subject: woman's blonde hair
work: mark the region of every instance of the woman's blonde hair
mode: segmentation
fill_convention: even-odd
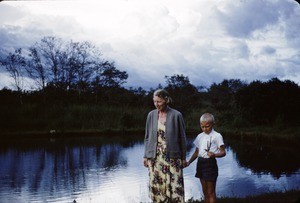
[[[153,94],[153,96],[156,96],[160,98],[165,100],[167,104],[172,103],[172,99],[167,91],[163,89],[157,89]]]

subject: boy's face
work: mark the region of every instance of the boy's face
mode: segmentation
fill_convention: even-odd
[[[213,123],[209,121],[205,122],[200,122],[200,124],[201,128],[204,133],[209,134],[211,132],[213,127]]]

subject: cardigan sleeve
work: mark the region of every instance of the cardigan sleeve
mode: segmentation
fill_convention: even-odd
[[[145,133],[144,143],[145,149],[144,154],[144,158],[154,158],[156,154],[157,136],[156,138],[157,126],[157,120],[154,119],[157,118],[157,110],[153,110],[148,114],[146,122]]]
[[[145,148],[144,153],[144,158],[147,158],[146,153],[148,149],[147,150],[148,145],[150,132],[148,131],[151,129],[150,124],[150,119],[151,121],[150,117],[150,113],[148,113],[146,121],[145,131],[144,144],[144,150]]]
[[[166,128],[166,132],[167,152],[167,156],[171,158],[176,158],[185,159],[186,157],[186,140],[185,125],[184,120],[182,114],[178,111],[174,109],[168,108],[167,117]]]
[[[182,114],[180,113],[178,117],[179,121],[179,130],[178,128],[180,136],[179,141],[180,141],[179,145],[181,149],[180,149],[182,153],[182,157],[180,158],[185,159],[186,157],[186,133],[184,120]]]

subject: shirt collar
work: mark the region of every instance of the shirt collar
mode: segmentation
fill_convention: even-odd
[[[204,133],[205,135],[212,136],[214,132],[214,130],[213,128],[209,134]]]

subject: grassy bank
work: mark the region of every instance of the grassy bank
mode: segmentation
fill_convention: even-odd
[[[111,135],[115,134],[128,135],[144,134],[145,122],[148,112],[155,107],[141,107],[125,105],[117,105],[113,106],[101,105],[69,105],[65,106],[59,105],[48,106],[46,107],[35,104],[26,104],[21,107],[15,108],[11,108],[2,106],[0,110],[5,115],[1,117],[0,136],[1,138],[20,137],[28,137],[33,138],[37,137],[68,136],[78,136]],[[247,140],[265,140],[263,141],[283,140],[283,142],[289,142],[292,140],[300,140],[300,127],[288,127],[282,128],[282,125],[272,126],[259,126],[247,125],[241,126],[241,119],[231,119],[220,112],[215,113],[216,121],[215,129],[228,137]],[[194,109],[182,110],[186,125],[188,135],[194,137],[200,132],[199,121],[199,115],[203,112],[211,111],[208,109],[200,109],[196,108]]]
[[[254,196],[250,196],[243,198],[231,198],[227,197],[217,198],[217,202],[220,203],[299,203],[300,201],[300,190],[291,190],[293,191],[279,192],[275,192]],[[198,200],[190,199],[186,202],[189,203],[204,203],[204,201],[202,200]]]
[[[21,136],[25,135],[34,134],[44,136],[50,133],[54,134],[54,133],[63,135],[71,133],[78,134],[92,134],[112,132],[118,133],[126,131],[140,131],[144,128],[145,120],[148,110],[136,107],[122,106],[112,106],[90,105],[70,105],[66,106],[56,105],[46,107],[32,104],[30,105],[24,105],[18,108],[7,108],[1,107],[1,111],[4,115],[1,119],[3,124],[0,129],[0,135],[17,135]]]

